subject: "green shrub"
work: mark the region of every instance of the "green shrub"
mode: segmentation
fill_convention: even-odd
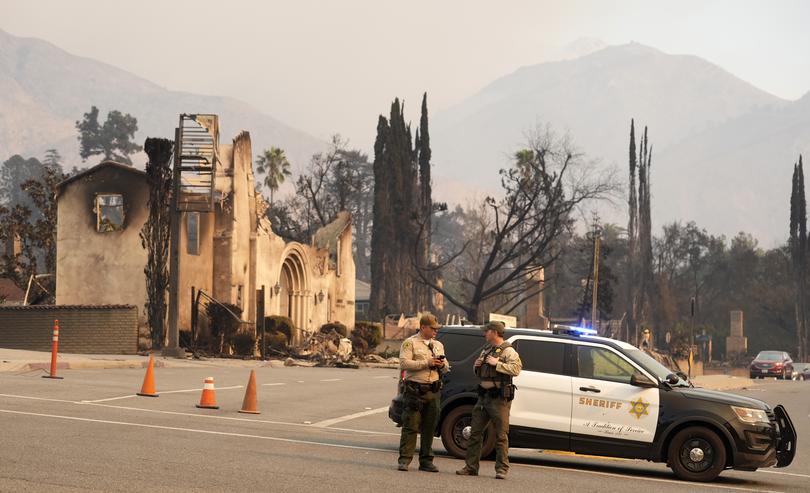
[[[383,329],[382,324],[374,322],[364,321],[357,321],[355,327],[352,333],[353,339],[361,339],[365,341],[369,349],[373,349],[381,343],[383,338]]]
[[[256,336],[251,332],[236,333],[231,340],[235,353],[242,356],[253,356],[255,351],[256,343]]]
[[[285,335],[287,341],[291,340],[296,330],[295,324],[289,317],[276,315],[272,316],[265,317],[265,330],[268,332],[279,332]]]
[[[338,333],[342,338],[348,337],[348,328],[343,324],[339,322],[334,322],[332,323],[328,323],[321,326],[320,331],[322,333],[328,334],[333,331]]]
[[[382,341],[382,337],[383,331],[382,324],[378,323],[363,321],[358,321],[355,325],[351,338],[355,353],[362,356],[374,350]]]
[[[206,312],[208,316],[210,330],[212,338],[212,343],[219,344],[219,340],[229,341],[235,336],[241,324],[240,318],[243,311],[238,306],[231,304],[225,304],[209,303],[206,308]]]
[[[369,347],[367,342],[363,339],[357,338],[353,336],[351,339],[352,345],[352,349],[354,353],[359,356],[366,356],[369,352]]]
[[[266,345],[266,349],[265,354],[270,355],[275,354],[269,349],[274,349],[279,351],[283,351],[287,347],[288,341],[288,337],[283,332],[271,331],[265,334]]]

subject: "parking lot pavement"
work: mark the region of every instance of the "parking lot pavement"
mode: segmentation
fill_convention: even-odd
[[[66,370],[61,381],[43,379],[37,374],[0,374],[0,491],[128,491],[144,489],[163,491],[303,491],[378,491],[406,481],[409,487],[464,491],[492,488],[509,491],[536,490],[541,480],[543,491],[618,491],[655,489],[660,492],[701,491],[806,491],[810,480],[810,457],[801,444],[810,438],[810,382],[768,382],[753,389],[738,391],[767,401],[786,404],[799,432],[799,454],[793,466],[783,470],[769,469],[752,473],[727,471],[713,484],[686,484],[677,480],[665,466],[638,461],[611,460],[532,450],[513,450],[509,481],[495,482],[491,463],[482,464],[482,478],[459,478],[451,473],[463,463],[443,455],[440,440],[435,440],[440,475],[418,472],[400,473],[395,470],[398,429],[387,419],[387,405],[395,391],[397,371],[376,369],[257,368],[259,415],[239,414],[249,371],[243,368],[160,368],[155,371],[159,398],[134,397],[143,377],[143,370]],[[219,410],[196,409],[204,377],[215,376]]]

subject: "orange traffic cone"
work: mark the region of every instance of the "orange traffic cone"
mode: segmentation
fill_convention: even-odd
[[[150,353],[147,369],[144,380],[142,386],[141,391],[136,394],[139,396],[156,397],[160,396],[156,392],[154,377],[154,360],[152,355]]]
[[[257,403],[255,370],[251,370],[248,384],[243,402],[242,409],[238,412],[242,413],[259,414]]]
[[[202,391],[200,403],[195,406],[199,408],[214,409],[219,409],[216,403],[216,397],[214,385],[214,377],[207,377],[204,382],[204,387]]]

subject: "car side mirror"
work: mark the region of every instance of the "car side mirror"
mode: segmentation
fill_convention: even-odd
[[[666,376],[666,382],[671,385],[675,385],[679,382],[681,378],[676,373],[672,373]],[[684,375],[684,380],[686,380],[686,375]]]
[[[639,387],[657,387],[657,384],[651,380],[647,377],[639,373],[635,373],[631,376],[630,383],[631,385]]]

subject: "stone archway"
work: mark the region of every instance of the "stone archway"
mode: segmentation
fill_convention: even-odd
[[[279,281],[281,288],[279,293],[280,299],[280,310],[281,314],[290,318],[298,329],[308,330],[309,308],[309,279],[307,274],[305,258],[302,252],[297,248],[291,248],[284,256]],[[292,344],[298,344],[301,339],[301,331],[292,335]]]

